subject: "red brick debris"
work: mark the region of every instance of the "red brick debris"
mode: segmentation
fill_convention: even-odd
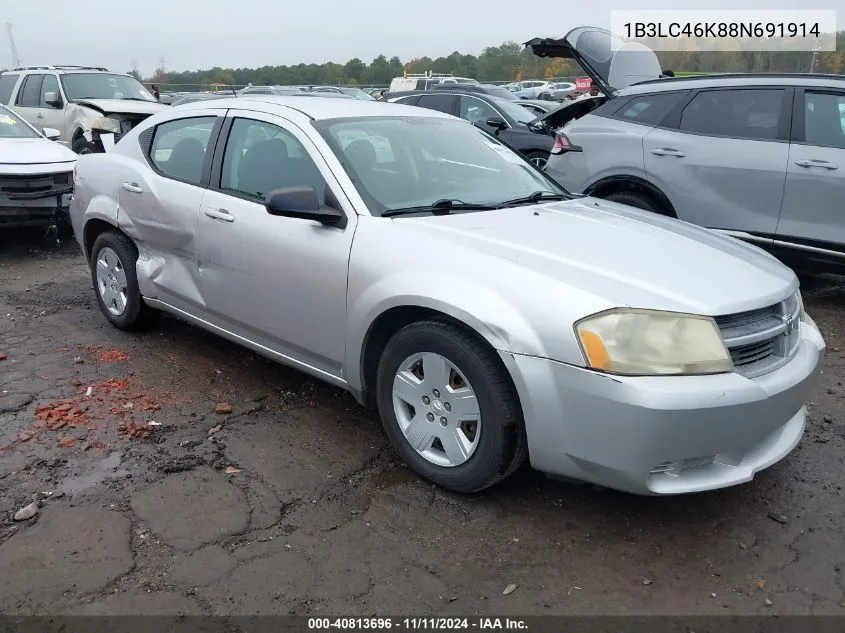
[[[7,359],[7,355],[4,353],[0,352],[0,361],[6,360]]]
[[[215,413],[220,414],[228,414],[232,413],[232,407],[230,404],[223,402],[225,403],[218,403],[215,408]]]
[[[130,358],[127,354],[119,350],[107,350],[102,352],[98,353],[97,358],[98,361],[106,363],[127,361]]]

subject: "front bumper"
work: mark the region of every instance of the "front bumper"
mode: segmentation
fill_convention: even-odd
[[[0,173],[0,223],[14,223],[53,218],[57,213],[66,215],[73,188],[71,170],[49,171],[45,173],[26,173],[34,171],[33,166],[20,166],[16,173]]]
[[[500,353],[516,384],[525,417],[531,465],[546,473],[588,481],[611,488],[644,495],[678,494],[723,488],[752,480],[754,474],[784,458],[800,441],[807,416],[805,403],[824,356],[825,344],[815,324],[809,318],[801,323],[801,344],[795,357],[781,368],[750,380],[736,373],[705,376],[673,377],[616,377],[542,358]]]

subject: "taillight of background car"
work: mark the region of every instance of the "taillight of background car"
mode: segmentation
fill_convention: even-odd
[[[579,146],[572,144],[565,134],[558,132],[555,136],[555,141],[550,153],[554,155],[558,155],[567,152],[581,152],[584,150]]]

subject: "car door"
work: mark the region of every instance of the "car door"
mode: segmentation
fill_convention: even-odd
[[[213,321],[238,336],[243,337],[289,360],[335,377],[341,376],[345,356],[346,300],[348,262],[357,216],[348,201],[344,202],[340,187],[316,146],[301,128],[280,116],[231,110],[227,119],[228,137],[217,145],[224,149],[216,159],[211,187],[203,199],[199,222],[201,285]],[[270,215],[264,205],[264,195],[273,190],[293,186],[312,186],[322,203],[338,207],[348,216],[345,225],[325,226],[315,221]]]
[[[843,192],[845,188],[845,90],[807,89],[798,91],[796,95],[791,142],[782,210],[777,230],[777,238],[781,241],[835,251],[840,257],[845,257],[845,214],[843,204]]]
[[[13,108],[22,118],[34,126],[40,131],[43,131],[43,125],[41,121],[43,115],[39,118],[41,111],[40,105],[41,85],[45,74],[38,73],[34,73],[25,76],[18,89]]]
[[[116,154],[115,168],[120,169],[118,197],[118,222],[136,241],[148,268],[147,275],[139,275],[144,295],[194,313],[205,309],[205,302],[200,290],[197,239],[199,211],[205,189],[208,185],[214,141],[222,125],[225,110],[187,110],[181,117],[168,120],[143,132],[139,138],[142,157],[138,160],[122,160],[123,153]]]
[[[45,74],[40,87],[39,103],[39,107],[36,113],[36,118],[42,128],[51,128],[59,130],[63,135],[61,140],[68,143],[70,139],[64,137],[65,132],[64,111],[65,100],[62,95],[58,79],[55,74]],[[57,99],[50,104],[47,99],[48,95]]]
[[[657,127],[643,137],[644,166],[648,179],[668,197],[680,219],[764,243],[769,243],[777,228],[789,151],[788,134],[791,115],[792,90],[778,87],[742,88],[700,90],[684,101]]]

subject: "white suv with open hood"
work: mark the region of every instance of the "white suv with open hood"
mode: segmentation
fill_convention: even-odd
[[[101,152],[108,149],[126,133],[147,117],[166,108],[138,81],[130,75],[110,72],[103,67],[61,66],[20,67],[0,74],[0,103],[7,105],[24,119],[42,132],[46,127],[61,131],[60,140],[78,154]]]

